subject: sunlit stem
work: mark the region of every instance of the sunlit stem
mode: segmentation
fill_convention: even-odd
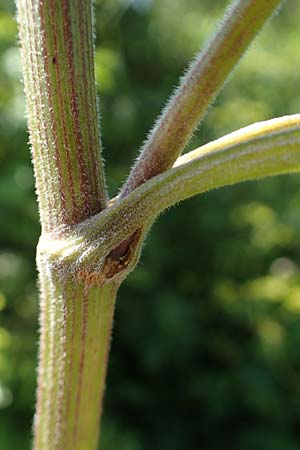
[[[208,107],[249,45],[279,4],[281,0],[235,0],[228,8],[216,34],[212,37],[207,46],[196,58],[191,64],[187,72],[182,78],[179,86],[169,101],[156,123],[140,153],[121,192],[121,197],[126,196],[137,187],[154,176],[172,167],[176,159],[186,145],[200,121],[204,116]]]

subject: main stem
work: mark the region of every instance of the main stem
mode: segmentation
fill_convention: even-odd
[[[110,283],[100,286],[85,283],[70,275],[68,264],[58,269],[49,256],[52,250],[51,235],[63,240],[65,230],[102,211],[107,205],[104,176],[101,159],[93,60],[92,25],[92,9],[90,0],[17,0],[19,31],[30,137],[42,228],[43,250],[38,252],[38,264],[41,294],[39,367],[38,372],[37,403],[34,425],[34,450],[95,450],[98,438],[102,399],[105,385],[105,375],[117,285]]]
[[[97,448],[102,401],[105,385],[105,378],[113,317],[115,298],[117,289],[114,284],[108,284],[102,287],[96,286],[88,286],[74,283],[73,278],[63,277],[54,269],[48,271],[47,262],[42,257],[39,261],[40,280],[42,293],[41,300],[40,329],[41,329],[37,403],[34,427],[34,450],[93,450]]]
[[[93,60],[91,0],[17,0],[24,84],[26,97],[30,138],[42,228],[42,232],[50,232],[58,226],[76,224],[105,208],[107,203],[103,170],[100,155],[100,146]]]

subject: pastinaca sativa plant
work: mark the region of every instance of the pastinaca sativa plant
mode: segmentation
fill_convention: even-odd
[[[28,120],[42,231],[37,250],[40,292],[40,341],[37,398],[34,425],[34,450],[94,450],[97,446],[102,402],[116,294],[121,283],[138,262],[142,245],[150,226],[163,210],[187,198],[226,185],[300,170],[300,114],[283,117],[251,125],[205,145],[185,155],[180,155],[212,102],[248,46],[279,5],[280,0],[236,0],[229,6],[221,23],[203,51],[193,60],[147,138],[120,193],[116,198],[108,199],[103,168],[94,75],[92,7],[91,0],[17,0],[17,7]]]

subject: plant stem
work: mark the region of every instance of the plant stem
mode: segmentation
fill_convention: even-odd
[[[105,384],[105,378],[116,292],[117,288],[115,284],[107,284],[103,287],[95,286],[88,287],[67,277],[62,277],[60,273],[50,267],[44,259],[40,257],[39,264],[41,291],[41,311],[40,320],[41,336],[38,391],[36,413],[34,427],[34,450],[94,450],[97,446],[102,400]]]
[[[182,78],[179,86],[171,97],[166,107],[152,129],[145,144],[141,150],[140,154],[120,194],[123,198],[140,185],[154,176],[165,171],[171,167],[188,142],[199,122],[204,116],[208,107],[249,45],[282,0],[234,0],[227,10],[219,28],[206,47],[191,64],[187,72]]]
[[[43,231],[48,232],[60,225],[77,223],[98,212],[106,207],[106,197],[103,171],[100,156],[100,147],[94,76],[92,35],[91,2],[87,0],[18,0],[17,5],[25,90],[33,161],[42,227]]]
[[[173,205],[185,199],[210,190],[249,180],[254,180],[276,175],[300,172],[300,115],[297,114],[254,124],[239,130],[201,147],[179,158],[173,168],[149,180],[137,188],[125,198],[117,199],[110,208],[92,217],[87,221],[73,228],[63,241],[54,238],[51,245],[51,260],[61,264],[68,264],[74,274],[83,267],[95,274],[101,269],[101,255],[107,255],[137,229],[142,228],[147,228],[147,221],[152,222],[163,211]],[[42,240],[39,246],[42,252],[45,244]],[[78,264],[78,255],[82,256]]]
[[[282,0],[234,0],[227,10],[219,28],[206,47],[192,62],[186,74],[181,78],[179,87],[175,91],[151,131],[120,193],[120,197],[125,197],[136,188],[148,180],[172,167],[175,161],[189,141],[195,129],[203,118],[209,106],[242,56],[244,52]],[[127,253],[136,235],[132,235],[118,246],[111,254],[112,258],[118,258]]]
[[[99,425],[115,299],[117,288],[116,283],[107,283],[101,287],[92,282],[87,286],[82,281],[71,276],[67,266],[58,268],[50,264],[51,242],[50,236],[59,228],[59,238],[63,240],[65,230],[103,210],[107,205],[104,177],[101,159],[94,75],[92,32],[92,12],[90,0],[18,0],[17,5],[24,80],[30,137],[42,228],[42,237],[46,244],[43,253],[38,252],[38,265],[41,291],[40,342],[37,401],[34,429],[34,450],[94,450],[97,445]]]
[[[151,136],[120,197],[108,208],[101,160],[93,64],[91,0],[17,0],[18,14],[30,137],[42,228],[42,234],[38,250],[38,264],[41,292],[39,371],[34,432],[34,450],[96,450],[115,299],[118,286],[137,261],[144,236],[149,225],[162,210],[190,196],[214,188],[244,180],[300,170],[300,141],[299,118],[283,119],[276,129],[265,124],[260,134],[241,136],[234,142],[225,140],[210,147],[211,153],[191,155],[192,160],[169,170],[214,96],[247,46],[278,4],[280,0],[238,0],[228,14],[223,26],[203,54],[194,63]]]
[[[121,280],[132,270],[138,259],[141,245],[148,228],[162,211],[185,199],[207,191],[245,181],[283,174],[300,172],[300,115],[297,114],[254,124],[211,142],[179,158],[173,168],[149,180],[137,188],[125,198],[116,198],[111,207],[72,228],[64,234],[64,240],[59,235],[43,236],[39,243],[39,252],[48,254],[49,261],[58,267],[67,267],[70,274],[82,280],[96,280],[100,284],[112,278]],[[125,269],[114,271],[114,255],[111,259],[111,252],[141,227],[143,233],[138,240],[137,249],[127,256]]]

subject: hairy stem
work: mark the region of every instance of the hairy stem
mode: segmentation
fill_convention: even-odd
[[[75,224],[100,211],[106,207],[106,197],[103,171],[100,156],[100,146],[94,76],[92,35],[91,0],[17,0],[17,6],[24,79],[33,163],[43,231],[49,231],[62,224]]]
[[[40,281],[41,287],[41,313],[40,318],[41,338],[37,403],[34,427],[34,450],[94,450],[97,446],[102,400],[105,384],[105,379],[115,299],[117,289],[114,284],[108,284],[101,288],[97,286],[88,287],[67,277],[62,277],[60,273],[50,267],[45,259],[39,258]]]
[[[222,86],[234,67],[256,35],[279,4],[281,0],[237,0],[229,7],[219,29],[206,48],[192,63],[186,74],[181,80],[180,86],[175,92],[151,132],[121,192],[121,197],[125,196],[147,180],[171,167],[191,137],[199,122],[203,117],[208,107]]]
[[[238,0],[230,9],[219,31],[203,53],[194,62],[150,136],[119,198],[108,208],[101,160],[93,65],[91,0],[17,0],[18,13],[30,136],[42,227],[42,234],[38,250],[38,264],[41,290],[40,343],[37,402],[34,430],[34,450],[96,450],[115,298],[118,286],[137,261],[144,236],[149,226],[164,209],[186,198],[217,187],[266,176],[300,170],[300,135],[299,116],[262,124],[259,131],[253,129],[210,144],[180,160],[171,168],[209,104],[246,48],[278,4],[279,0]]]
[[[42,228],[42,237],[47,243],[45,253],[38,255],[38,263],[41,292],[39,368],[38,373],[37,404],[34,428],[34,450],[94,450],[97,446],[99,425],[116,291],[118,287],[113,283],[100,287],[92,283],[86,284],[69,276],[67,267],[57,269],[48,262],[52,244],[46,237],[58,228],[65,229],[86,219],[106,208],[107,204],[103,170],[100,155],[100,145],[94,76],[92,30],[92,6],[90,0],[17,0],[18,17],[30,137]]]
[[[185,199],[210,190],[244,181],[300,171],[300,114],[254,124],[208,144],[178,159],[175,167],[153,178],[142,185],[124,199],[117,199],[114,205],[83,223],[72,228],[63,241],[54,237],[51,245],[53,261],[68,262],[70,269],[74,274],[83,267],[93,270],[101,270],[105,255],[109,255],[112,250],[134,233],[137,229],[145,227],[148,221],[152,222],[163,210]],[[45,245],[42,239],[39,247],[42,252]]]

